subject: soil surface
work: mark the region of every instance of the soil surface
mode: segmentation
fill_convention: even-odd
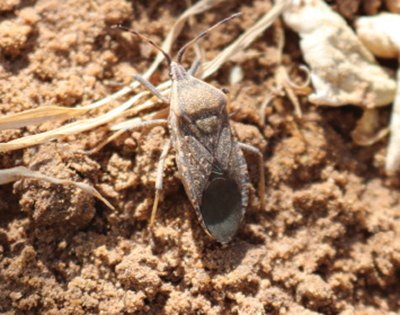
[[[302,72],[297,70],[303,63],[296,34],[277,21],[233,62],[228,62],[207,81],[218,88],[227,87],[232,91],[233,125],[241,141],[259,148],[264,153],[266,178],[266,207],[259,210],[257,158],[246,154],[251,180],[250,203],[238,234],[228,245],[220,246],[204,232],[186,195],[177,172],[173,149],[166,160],[163,197],[160,203],[154,231],[155,247],[150,246],[148,224],[154,198],[157,163],[163,147],[169,136],[168,130],[158,126],[147,133],[135,132],[121,137],[92,156],[84,156],[76,151],[92,148],[112,134],[105,127],[42,145],[1,155],[0,169],[23,165],[51,176],[89,183],[116,207],[115,212],[78,189],[35,180],[24,180],[0,187],[0,314],[400,314],[400,231],[399,180],[384,176],[386,140],[369,147],[360,147],[354,144],[350,135],[363,111],[353,106],[337,108],[316,107],[300,96],[303,118],[297,118],[291,102],[284,94],[275,96],[262,118],[260,106],[275,86],[274,70],[277,66],[277,30],[284,26],[286,39],[283,62],[294,82],[303,83]],[[110,29],[110,25],[121,24],[131,27],[161,44],[176,20],[187,7],[186,1],[65,0],[7,0],[0,3],[0,115],[4,116],[45,105],[73,106],[86,105],[103,98],[131,82],[133,73],[145,73],[157,53],[154,48],[129,34]],[[202,30],[235,12],[241,11],[245,14],[208,35],[202,42],[208,61],[271,8],[269,0],[244,1],[225,1],[196,18],[196,28],[186,27],[173,47],[173,53]],[[352,24],[356,16],[375,13],[387,9],[380,0],[340,0],[328,2]],[[71,121],[65,121],[0,132],[0,143],[53,129]],[[169,78],[165,62],[150,79],[156,85]],[[230,84],[230,74],[236,64],[243,70],[243,80]],[[77,119],[97,116],[119,104],[114,102]],[[388,123],[391,110],[380,108],[383,122]],[[195,57],[190,48],[184,58],[186,67]]]

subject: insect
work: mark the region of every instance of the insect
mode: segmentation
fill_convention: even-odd
[[[170,139],[163,150],[158,164],[155,196],[149,228],[151,233],[154,225],[160,194],[162,190],[162,183],[164,163],[171,146],[175,149],[178,172],[191,203],[196,210],[199,219],[206,232],[220,243],[227,243],[233,238],[238,229],[248,205],[249,183],[247,166],[241,149],[248,150],[258,155],[260,164],[260,180],[259,187],[261,204],[262,208],[264,204],[264,186],[263,157],[259,150],[251,146],[239,142],[234,138],[229,121],[228,108],[230,99],[228,90],[220,90],[194,77],[199,62],[195,62],[191,69],[185,70],[181,62],[186,49],[218,26],[241,14],[237,13],[221,21],[205,31],[189,42],[180,49],[175,63],[171,58],[162,48],[146,37],[135,31],[118,25],[113,27],[130,32],[152,45],[162,52],[168,63],[172,84],[169,99],[165,98],[152,84],[138,75],[133,76],[156,96],[170,105],[168,119],[159,119],[144,122],[134,127],[150,127],[158,125],[169,125]]]

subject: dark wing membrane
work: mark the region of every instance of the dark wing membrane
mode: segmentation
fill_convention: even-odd
[[[240,148],[238,142],[234,138],[227,118],[221,129],[220,133],[219,144],[216,148],[216,159],[232,180],[236,182],[240,188],[240,192],[242,200],[242,211],[244,216],[247,206],[248,202],[248,198],[249,182],[247,165],[243,154]]]
[[[215,165],[203,193],[202,203],[200,207],[200,211],[204,225],[211,235],[217,239],[221,243],[228,243],[236,233],[243,216],[242,205],[242,199],[240,187],[225,171],[221,171],[219,167]]]

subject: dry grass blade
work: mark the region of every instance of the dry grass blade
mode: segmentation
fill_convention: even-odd
[[[110,130],[116,131],[123,129],[128,129],[140,122],[149,119],[157,119],[155,116],[164,110],[157,110],[159,111],[149,113],[140,117],[134,117],[110,126]],[[134,116],[138,113],[145,108],[150,108],[156,103],[152,100],[149,100],[139,106],[135,107],[125,113],[130,116]],[[157,85],[157,89],[164,88],[168,88],[161,93],[164,96],[169,94],[171,81],[169,80],[158,86]],[[165,109],[169,111],[169,107]]]
[[[23,112],[8,116],[0,118],[0,130],[19,128],[40,123],[58,120],[66,120],[77,116],[83,114],[92,109],[99,107],[108,103],[131,91],[131,87],[126,87],[109,96],[87,106],[78,108],[69,108],[57,106],[51,106],[41,107],[36,109],[28,110]]]
[[[169,52],[175,40],[178,36],[182,30],[184,25],[188,19],[192,16],[202,13],[208,10],[219,3],[224,2],[220,0],[203,0],[198,2],[194,5],[186,10],[177,20],[161,46],[164,51]],[[148,79],[152,75],[159,65],[164,59],[163,53],[159,52],[156,57],[156,58],[152,64],[143,76],[143,78]]]
[[[137,101],[145,94],[148,92],[143,92],[138,94],[134,97],[120,106],[99,117],[75,122],[53,130],[43,133],[29,136],[14,140],[7,143],[0,143],[0,152],[6,152],[28,147],[50,141],[57,138],[64,137],[68,135],[76,134],[93,129],[99,126],[107,123],[119,116],[127,109],[133,105]]]
[[[30,125],[34,125],[39,124],[45,122],[59,120],[66,120],[77,116],[85,113],[91,108],[69,108],[57,106],[47,106],[25,111],[17,114],[4,117],[0,118],[0,130],[19,128],[24,127]]]
[[[285,9],[291,1],[289,0],[278,0],[271,10],[262,17],[256,24],[251,27],[243,34],[233,43],[224,49],[216,58],[209,62],[204,65],[202,69],[203,71],[203,79],[209,76],[218,70],[221,66],[224,63],[237,53],[243,50],[251,44],[256,38],[259,35],[272,24]]]
[[[0,185],[7,184],[18,180],[22,178],[34,178],[47,181],[54,184],[65,185],[72,185],[80,189],[97,198],[107,205],[110,209],[115,210],[115,208],[104,198],[101,195],[96,189],[89,185],[81,182],[77,182],[69,180],[63,180],[52,177],[47,176],[39,172],[30,170],[28,168],[21,166],[8,169],[0,170]]]

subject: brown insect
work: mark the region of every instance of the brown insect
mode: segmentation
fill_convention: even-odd
[[[207,233],[221,243],[228,243],[236,233],[246,210],[248,203],[249,180],[247,166],[241,148],[258,154],[260,163],[260,178],[259,189],[262,208],[264,204],[264,184],[263,161],[262,155],[259,150],[251,146],[239,142],[233,137],[228,115],[229,95],[227,90],[220,90],[194,77],[199,62],[195,62],[191,69],[186,71],[181,63],[182,57],[187,47],[194,43],[221,24],[241,14],[237,13],[223,20],[199,35],[180,49],[177,56],[177,61],[173,62],[171,58],[163,49],[146,37],[130,29],[120,26],[113,26],[132,33],[151,44],[163,53],[168,63],[172,85],[169,99],[165,98],[151,83],[136,74],[134,77],[165,103],[169,104],[170,108],[168,120],[162,119],[147,121],[133,127],[137,128],[168,124],[171,138],[163,150],[159,163],[156,182],[156,193],[149,227],[151,232],[154,224],[160,193],[162,189],[162,182],[164,162],[171,145],[175,148],[178,171],[186,192],[193,206],[196,210],[199,219]]]

